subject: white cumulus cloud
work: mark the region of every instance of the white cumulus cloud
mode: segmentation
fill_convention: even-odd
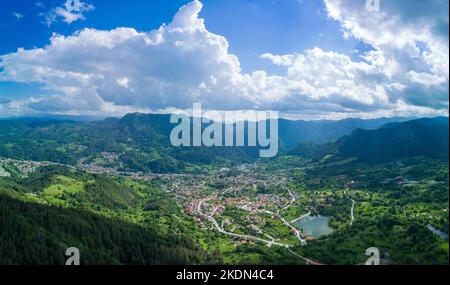
[[[57,7],[53,9],[49,12],[45,14],[44,13],[40,14],[44,17],[44,23],[49,27],[60,19],[65,23],[70,24],[79,20],[84,20],[85,18],[84,13],[94,10],[96,8],[91,4],[86,3],[79,0],[68,0],[63,7]],[[39,7],[44,7],[42,2],[36,2],[35,4]]]
[[[262,60],[267,60],[285,69],[285,74],[275,75],[263,70],[246,73],[242,72],[238,58],[229,52],[229,44],[225,37],[209,32],[199,14],[203,5],[198,1],[193,1],[180,9],[170,24],[148,32],[141,32],[131,28],[118,28],[107,31],[84,29],[70,36],[53,34],[49,46],[27,50],[20,49],[16,52],[0,56],[0,81],[30,82],[39,83],[52,95],[38,96],[15,103],[15,112],[45,112],[83,114],[121,114],[133,111],[145,112],[168,109],[189,109],[195,101],[202,103],[204,108],[224,110],[253,108],[270,109],[312,118],[336,118],[356,116],[367,117],[386,116],[448,114],[448,71],[444,70],[448,63],[448,47],[444,48],[440,42],[446,37],[437,30],[437,24],[429,23],[428,36],[411,36],[416,24],[409,22],[394,10],[389,10],[378,16],[382,20],[390,19],[388,13],[398,22],[392,27],[386,24],[384,29],[392,29],[391,33],[400,35],[396,37],[381,29],[387,38],[379,40],[366,25],[377,25],[373,19],[367,24],[363,14],[352,14],[351,7],[344,5],[347,1],[325,1],[330,17],[342,23],[343,31],[371,45],[373,50],[362,55],[361,61],[356,62],[346,55],[324,50],[319,47],[294,54],[280,55],[268,53],[261,56]],[[399,31],[402,24],[409,32]],[[366,1],[359,1],[363,10]],[[423,17],[424,22],[430,17]]]
[[[449,57],[448,34],[449,22],[448,1],[434,0],[404,0],[380,1],[380,12],[368,11],[365,6],[365,0],[325,0],[326,7],[331,18],[340,22],[345,35],[359,39],[372,46],[374,50],[365,54],[365,59],[387,76],[389,81],[403,86],[401,92],[391,92],[391,99],[403,99],[406,103],[437,108],[448,108]]]

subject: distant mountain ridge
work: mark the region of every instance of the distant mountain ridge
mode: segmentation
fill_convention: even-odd
[[[0,156],[26,160],[49,161],[73,165],[85,158],[87,162],[102,161],[102,152],[109,152],[120,154],[117,162],[106,164],[125,171],[177,172],[207,164],[225,165],[255,161],[258,157],[258,147],[173,147],[170,142],[170,132],[175,125],[170,123],[170,115],[132,113],[120,118],[110,118],[97,121],[81,122],[66,120],[24,119],[0,120]],[[372,120],[350,119],[338,121],[292,121],[284,119],[279,119],[279,156],[289,150],[288,154],[313,156],[319,158],[331,153],[344,157],[355,155],[364,156],[356,151],[369,142],[357,138],[380,127],[384,129],[397,129],[406,118],[383,118]],[[375,140],[373,144],[378,146],[383,142]],[[354,130],[359,128],[366,128],[366,131]]]
[[[312,158],[318,160],[328,155],[336,159],[342,159],[355,158],[363,162],[376,163],[390,161],[404,157],[417,156],[424,156],[436,158],[448,158],[449,136],[449,121],[447,117],[437,117],[435,118],[426,118],[402,122],[390,123],[383,125],[380,129],[370,130],[356,129],[350,135],[344,136],[335,142],[320,145],[314,144],[300,144],[289,151],[289,154]]]
[[[416,119],[409,117],[394,117],[392,118],[363,119],[351,118],[340,120],[314,120],[310,121],[302,120],[292,120],[281,118],[279,120],[279,129],[280,145],[282,149],[289,149],[298,144],[303,142],[324,143],[330,142],[350,133],[354,130],[358,128],[370,130],[378,128],[388,123],[396,123]],[[0,118],[0,122],[21,122],[31,124],[39,122],[43,123],[50,122],[56,123],[61,122],[92,123],[110,121],[119,121],[123,124],[130,123],[150,124],[153,127],[159,129],[160,133],[168,134],[166,130],[170,130],[173,126],[170,122],[170,114],[154,114],[130,113],[120,118],[102,118],[90,116],[50,115],[46,116],[44,115],[37,117],[18,117]]]
[[[397,123],[411,120],[416,118],[402,117],[394,118],[362,119],[352,118],[334,121],[329,120],[313,121],[304,121],[300,120],[294,121],[283,119],[279,119],[279,129],[280,143],[283,149],[288,150],[300,143],[309,143],[324,144],[338,139],[345,135],[347,135],[357,128],[369,130],[376,129],[388,123]]]

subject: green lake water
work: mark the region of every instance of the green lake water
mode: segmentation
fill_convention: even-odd
[[[329,221],[330,217],[318,215],[319,216],[308,216],[303,218],[298,221],[296,221],[293,225],[299,229],[302,229],[304,233],[315,238],[318,238],[324,235],[328,235],[329,234],[333,231],[331,227],[329,225]]]

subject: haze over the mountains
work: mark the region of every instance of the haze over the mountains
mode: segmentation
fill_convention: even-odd
[[[336,141],[323,144],[305,143],[301,143],[288,152],[290,154],[297,155],[318,160],[322,159],[329,155],[328,159],[338,160],[354,158],[361,162],[379,163],[384,162],[391,162],[401,158],[409,157],[422,156],[434,158],[448,159],[449,139],[449,121],[448,117],[438,117],[429,119],[427,118],[401,122],[385,124],[381,128],[372,130],[364,130],[360,128],[353,131],[350,135],[344,136]]]
[[[191,165],[200,164],[222,164],[227,165],[257,160],[258,147],[173,147],[170,142],[170,134],[174,125],[170,123],[170,115],[163,115],[132,113],[119,119],[113,118],[98,121],[82,122],[39,119],[22,119],[0,120],[0,156],[41,161],[50,161],[74,165],[82,158],[105,152],[119,153],[119,159],[122,170],[165,172],[182,172]],[[338,121],[293,121],[280,119],[279,124],[279,156],[286,153],[319,160],[328,155],[334,160],[353,158],[368,162],[394,161],[399,158],[411,156],[446,157],[448,153],[448,117],[439,117],[431,119],[418,119],[404,122],[405,119],[381,119],[371,120],[349,119]]]

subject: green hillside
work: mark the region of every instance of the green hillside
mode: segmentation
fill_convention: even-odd
[[[323,144],[305,143],[299,144],[290,150],[289,154],[313,159],[317,161],[324,159],[328,160],[331,159],[335,161],[350,159],[356,159],[361,162],[377,163],[394,161],[400,158],[419,156],[423,156],[433,158],[448,158],[449,136],[449,129],[448,118],[439,117],[431,119],[421,119],[398,123],[393,123],[387,124],[378,129],[370,130],[356,129],[349,135],[341,138],[332,143]]]

